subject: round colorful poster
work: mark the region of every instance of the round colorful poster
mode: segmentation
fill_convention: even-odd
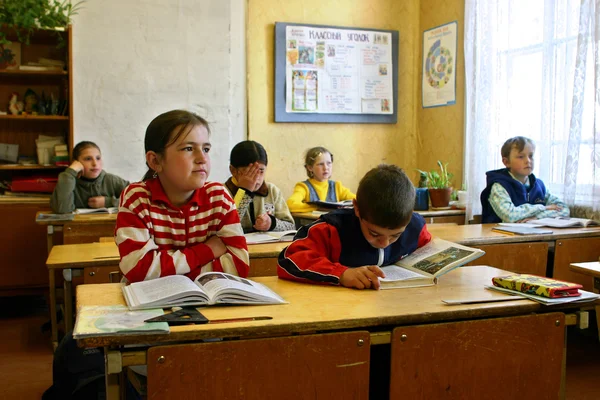
[[[439,89],[445,86],[450,81],[453,71],[452,67],[453,65],[453,56],[447,48],[441,46],[441,40],[436,40],[430,48],[427,55],[425,70],[428,82],[431,87]]]

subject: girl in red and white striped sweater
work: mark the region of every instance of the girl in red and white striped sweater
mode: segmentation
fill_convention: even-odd
[[[174,274],[184,274],[193,279],[202,272],[221,271],[244,277],[248,276],[249,258],[246,243],[233,200],[220,183],[206,181],[210,171],[210,133],[207,121],[189,111],[175,110],[159,115],[148,125],[145,137],[146,162],[149,168],[142,182],[131,184],[122,192],[116,224],[115,239],[121,256],[120,269],[130,282],[146,280]]]

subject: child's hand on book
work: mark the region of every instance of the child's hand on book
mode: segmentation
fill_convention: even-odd
[[[548,205],[544,208],[546,208],[546,210],[551,210],[560,211],[562,208],[559,206],[555,204],[550,204],[552,205]]]
[[[268,231],[271,226],[271,219],[268,213],[267,213],[259,215],[256,219],[256,221],[253,227],[257,230],[260,231]]]
[[[103,196],[96,196],[88,198],[88,206],[91,208],[100,208],[105,207],[105,197]]]
[[[379,277],[385,278],[385,275],[381,269],[377,266],[372,265],[370,266],[366,266],[355,268],[349,268],[340,276],[340,283],[342,286],[359,289],[368,289],[370,288],[378,290],[380,286]]]
[[[211,249],[213,253],[214,259],[217,259],[226,253],[227,249],[225,245],[221,239],[218,236],[214,235],[204,242],[205,246],[206,245]]]

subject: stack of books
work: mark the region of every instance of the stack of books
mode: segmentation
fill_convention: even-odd
[[[54,164],[58,166],[64,166],[68,167],[69,165],[69,153],[66,144],[58,144],[54,146],[55,157],[54,155]]]

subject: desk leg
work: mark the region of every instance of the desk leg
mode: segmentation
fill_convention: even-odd
[[[47,228],[47,244],[48,254],[50,254],[50,252],[53,246],[53,240],[54,226],[52,225],[48,225]]]
[[[72,294],[72,270],[70,269],[63,270],[64,284],[63,283],[64,291],[64,311],[65,331],[68,332],[73,329],[73,310],[72,303],[73,299]]]
[[[56,296],[55,277],[55,273],[54,269],[49,269],[49,283],[50,305],[51,333],[51,341],[52,339],[53,350],[56,350],[58,343],[58,336],[56,306]]]
[[[121,352],[113,350],[107,347],[104,348],[105,360],[105,376],[106,396],[106,400],[116,400],[121,399],[121,393],[120,380],[122,377],[123,368],[122,363]]]

